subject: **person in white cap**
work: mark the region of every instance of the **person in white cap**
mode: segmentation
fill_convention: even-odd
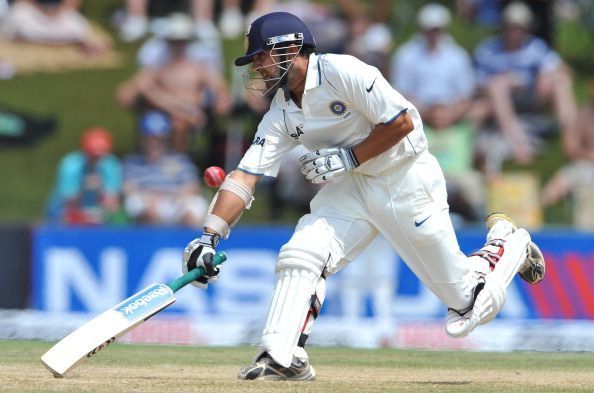
[[[186,51],[187,45],[195,35],[193,22],[186,14],[172,14],[160,35],[167,43],[169,56],[165,62],[154,67],[142,69],[130,79],[122,84],[117,91],[118,100],[122,106],[132,108],[136,107],[160,110],[170,115],[173,129],[172,138],[173,147],[179,151],[187,151],[190,145],[191,137],[203,128],[207,120],[207,111],[211,110],[214,116],[223,116],[230,112],[232,104],[229,88],[220,70],[209,67],[189,57]]]
[[[517,163],[526,164],[533,161],[537,152],[526,125],[521,122],[518,113],[524,111],[540,111],[552,108],[562,130],[574,127],[577,117],[577,107],[572,87],[573,83],[569,69],[558,54],[542,40],[531,33],[534,22],[534,17],[528,6],[520,2],[512,2],[503,10],[501,34],[486,38],[476,48],[474,54],[477,70],[478,83],[484,96],[487,110],[486,114],[493,117],[513,158]],[[485,146],[486,154],[490,150],[491,146]]]
[[[447,31],[451,20],[451,13],[445,6],[435,3],[429,3],[422,7],[417,14],[417,22],[420,32],[402,45],[394,54],[392,58],[391,84],[411,101],[418,109],[424,122],[427,137],[432,145],[432,151],[440,163],[446,176],[450,211],[460,225],[479,220],[484,205],[483,180],[481,174],[472,167],[473,143],[476,126],[473,121],[473,109],[472,100],[476,87],[472,59],[466,50],[458,44]]]
[[[464,118],[468,113],[475,86],[474,71],[471,58],[465,49],[458,45],[453,38],[447,31],[451,18],[449,10],[441,4],[431,3],[421,7],[416,19],[421,33],[415,35],[398,49],[393,56],[391,71],[391,84],[410,100],[419,110],[422,118],[426,121],[432,119],[432,108],[438,104],[447,105],[448,118],[445,126],[449,126]]]

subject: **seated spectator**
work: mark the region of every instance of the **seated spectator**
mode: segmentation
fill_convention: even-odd
[[[11,4],[2,21],[1,30],[2,34],[10,40],[46,44],[59,45],[74,44],[78,45],[87,52],[93,54],[103,52],[106,48],[104,42],[95,38],[92,32],[90,24],[78,10],[80,6],[81,0],[16,0]]]
[[[347,18],[349,30],[344,52],[352,55],[365,62],[378,68],[382,74],[387,76],[389,71],[389,55],[392,48],[392,33],[386,24],[375,20],[371,16],[371,10],[359,3],[353,2],[349,0],[341,0],[339,3]]]
[[[577,109],[572,87],[572,79],[568,68],[557,53],[542,40],[531,34],[531,28],[534,24],[533,15],[525,3],[513,2],[504,9],[502,16],[502,30],[500,34],[482,41],[475,50],[478,78],[483,96],[483,119],[493,118],[497,129],[502,135],[506,143],[502,144],[500,138],[494,143],[492,139],[481,144],[480,150],[491,163],[485,163],[486,171],[491,173],[499,170],[501,162],[508,157],[508,150],[516,162],[520,164],[530,163],[534,160],[538,147],[538,135],[548,131],[546,122],[533,120],[523,121],[523,114],[542,113],[548,107],[552,107],[560,127],[563,131],[574,127]],[[500,155],[496,158],[494,146],[501,149]]]
[[[578,120],[575,127],[565,129],[562,138],[565,155],[569,159],[569,163],[558,171],[548,183],[544,186],[541,197],[542,207],[548,207],[553,205],[569,194],[573,194],[581,188],[588,188],[592,189],[594,186],[594,79],[591,79],[588,84],[588,102],[580,108],[578,115]]]
[[[124,160],[124,200],[126,212],[137,223],[156,225],[182,225],[200,228],[207,210],[207,202],[201,194],[201,190],[196,168],[185,154],[171,152],[169,141],[172,129],[171,123],[167,115],[161,112],[151,111],[142,115],[139,126],[141,137],[140,145],[141,153],[127,156]]]
[[[171,45],[171,38],[174,30],[183,33],[184,28],[189,30],[190,18],[186,14],[175,12],[170,14],[165,18],[153,30],[153,36],[142,44],[137,53],[137,60],[140,67],[145,68],[156,68],[164,66],[171,61],[173,45]],[[194,61],[214,69],[214,72],[219,72],[218,70],[224,69],[224,59],[220,42],[216,41],[208,41],[200,39],[190,32],[188,41],[184,47],[186,57]]]
[[[417,21],[420,31],[398,49],[393,56],[391,76],[392,83],[399,92],[408,97],[415,104],[424,120],[425,129],[431,151],[439,161],[447,178],[448,192],[448,202],[454,223],[474,223],[481,215],[484,203],[484,196],[481,192],[483,180],[480,174],[473,169],[473,147],[475,135],[474,127],[471,121],[471,99],[475,90],[474,71],[470,56],[446,31],[451,19],[450,12],[444,5],[429,3],[420,9],[417,16]]]
[[[225,115],[230,112],[232,104],[228,87],[220,71],[209,68],[187,57],[186,46],[194,36],[193,22],[187,17],[175,17],[172,23],[168,25],[163,35],[168,44],[170,56],[169,61],[157,67],[141,69],[129,80],[123,83],[118,89],[117,93],[120,104],[129,108],[135,108],[141,111],[154,109],[167,113],[171,119],[172,127],[172,143],[174,148],[179,151],[188,151],[192,134],[197,134],[205,125],[210,111],[214,117]]]
[[[425,121],[425,131],[431,152],[438,160],[443,170],[446,181],[448,200],[453,224],[457,227],[478,222],[484,217],[485,199],[485,183],[482,174],[473,167],[473,147],[475,140],[475,130],[469,121],[459,121],[453,124],[450,123],[450,113],[448,105],[437,104],[429,108],[432,116]]]
[[[562,5],[562,1],[550,0],[456,0],[456,8],[460,17],[466,21],[491,28],[496,27],[501,25],[502,10],[511,3],[519,1],[527,5],[538,21],[534,27],[534,34],[545,41],[548,45],[553,46],[555,25],[554,25],[556,13],[562,12]]]
[[[146,34],[160,23],[159,17],[165,9],[166,13],[175,12],[186,12],[192,15],[195,24],[196,34],[199,39],[206,41],[220,43],[222,37],[228,39],[234,39],[244,33],[247,23],[266,13],[270,12],[276,1],[272,0],[254,0],[250,1],[234,0],[222,0],[218,2],[220,7],[216,7],[215,0],[126,0],[123,18],[119,26],[121,39],[126,42],[131,42],[143,38]],[[218,25],[215,21],[215,7],[220,10]],[[244,16],[242,9],[249,12],[248,17]]]
[[[348,34],[347,22],[337,13],[331,5],[320,1],[302,0],[286,0],[282,1],[264,0],[256,0],[251,11],[246,18],[246,22],[250,23],[258,17],[269,12],[288,12],[293,14],[300,18],[308,26],[312,33],[316,38],[316,46],[319,52],[324,53],[332,52],[335,53],[342,53],[347,40],[345,38]]]
[[[119,212],[122,181],[121,165],[119,159],[111,154],[112,148],[112,139],[110,133],[105,129],[97,127],[86,130],[82,136],[80,150],[69,153],[61,160],[58,170],[56,183],[46,207],[46,217],[49,222],[69,224],[99,224],[111,222],[117,217]]]
[[[433,115],[432,108],[439,108],[440,122],[446,121],[446,128],[465,118],[469,113],[471,98],[474,92],[475,86],[474,72],[470,56],[446,31],[451,19],[449,10],[441,4],[430,3],[422,7],[417,16],[417,21],[421,32],[405,43],[396,51],[392,58],[391,81],[392,85],[415,104],[424,120],[430,119]],[[447,108],[445,116],[441,109],[444,104]]]

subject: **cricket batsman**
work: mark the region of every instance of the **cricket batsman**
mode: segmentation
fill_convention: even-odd
[[[236,169],[228,175],[211,202],[202,236],[187,244],[182,263],[185,272],[202,265],[209,276],[194,284],[204,287],[217,278],[220,271],[209,264],[220,239],[227,238],[244,210],[251,207],[255,187],[263,176],[277,176],[282,156],[300,143],[311,152],[300,158],[298,163],[304,176],[315,184],[325,184],[310,203],[311,212],[300,219],[291,238],[279,251],[275,269],[275,286],[258,352],[252,363],[240,369],[238,378],[244,380],[256,379],[302,381],[314,379],[316,374],[308,359],[304,346],[325,298],[325,280],[352,261],[378,234],[382,234],[417,276],[448,308],[445,329],[450,336],[461,337],[496,317],[506,299],[508,286],[517,272],[528,282],[536,283],[544,277],[545,261],[526,229],[518,228],[504,213],[491,214],[486,220],[488,232],[485,245],[471,256],[461,253],[449,215],[444,177],[438,162],[428,149],[421,119],[416,108],[390,85],[377,69],[349,55],[317,54],[314,37],[302,21],[291,13],[275,12],[257,18],[246,31],[245,54],[234,61],[236,66],[252,65],[247,74],[247,87],[272,98],[271,106],[258,126],[253,142]]]

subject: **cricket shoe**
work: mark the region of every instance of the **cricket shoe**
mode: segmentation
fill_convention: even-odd
[[[274,361],[266,351],[254,362],[240,369],[238,376],[238,380],[262,380],[285,381],[309,381],[314,380],[316,375],[315,370],[310,364],[308,360],[301,360],[295,357],[289,367],[283,367]]]
[[[536,284],[544,279],[546,270],[546,265],[544,257],[539,247],[535,243],[531,241],[528,248],[526,259],[520,267],[518,271],[519,276],[527,282],[531,284]],[[503,220],[511,223],[512,232],[518,228],[508,216],[502,213],[491,213],[485,220],[488,231],[499,221]]]

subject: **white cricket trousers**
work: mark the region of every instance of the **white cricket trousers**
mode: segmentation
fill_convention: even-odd
[[[308,322],[312,296],[320,300],[318,289],[324,280],[319,278],[323,272],[331,276],[358,256],[379,233],[384,236],[419,279],[449,307],[458,310],[468,309],[472,305],[474,289],[478,282],[473,266],[477,258],[471,260],[461,252],[449,217],[444,176],[435,158],[427,151],[376,176],[352,173],[340,182],[325,185],[311,201],[311,213],[301,218],[291,239],[280,250],[276,266],[276,283],[260,345],[278,363],[285,367],[289,366],[294,356],[303,359],[308,355],[298,344],[300,334],[309,334],[312,325]]]
[[[322,247],[329,258],[322,262],[328,274],[335,273],[355,258],[380,233],[384,236],[417,277],[448,307],[461,311],[471,306],[473,301],[473,291],[478,282],[468,258],[461,251],[449,215],[445,182],[442,170],[434,156],[426,150],[418,155],[376,176],[369,176],[351,172],[347,178],[337,183],[331,183],[324,186],[311,202],[311,212],[299,221],[294,235],[284,249]]]

